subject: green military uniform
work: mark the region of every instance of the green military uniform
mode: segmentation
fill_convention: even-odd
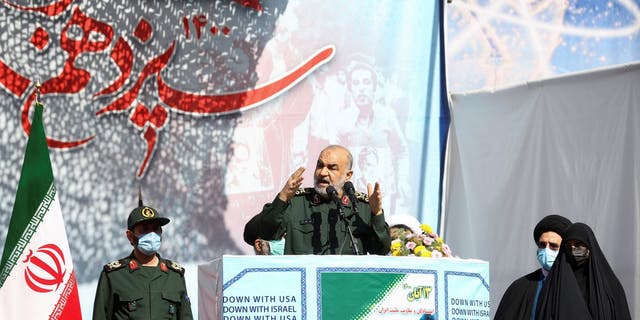
[[[93,319],[192,319],[190,302],[187,293],[184,277],[184,269],[176,263],[159,257],[159,263],[157,267],[141,266],[132,253],[129,257],[106,264],[100,276],[94,304]]]
[[[248,223],[256,225],[247,227],[255,228],[262,239],[279,239],[285,234],[285,254],[355,254],[344,221],[340,219],[339,212],[335,203],[324,198],[312,188],[300,188],[289,202],[284,202],[277,197],[273,202],[265,205],[262,211]],[[353,210],[353,205],[346,196],[342,196],[342,206],[361,254],[365,253],[384,255],[390,251],[390,241],[389,228],[384,219],[384,214],[372,215],[366,194],[357,192],[358,208],[357,216]]]
[[[139,243],[136,243],[134,251],[126,258],[115,261],[105,265],[100,276],[94,302],[93,320],[130,319],[146,319],[150,320],[163,319],[193,319],[190,302],[187,293],[184,275],[184,269],[178,264],[163,258],[153,250],[158,259],[158,266],[143,266],[136,258]],[[127,222],[128,231],[133,232],[137,224],[153,222],[159,227],[169,223],[170,219],[160,216],[156,210],[148,206],[144,206],[140,194],[139,206],[130,213]],[[152,256],[148,252],[146,256]]]

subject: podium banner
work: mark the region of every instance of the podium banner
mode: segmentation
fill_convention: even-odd
[[[212,264],[222,268],[222,280],[218,277],[200,278],[200,305],[206,308],[218,308],[218,310],[200,310],[201,316],[211,315],[212,319],[234,320],[245,319],[273,319],[277,320],[324,319],[490,319],[489,284],[489,263],[482,261],[445,258],[437,259],[428,259],[412,257],[365,256],[223,256],[222,263],[216,262]],[[222,299],[218,298],[219,303],[206,303],[202,287],[216,287],[216,279],[221,283]]]

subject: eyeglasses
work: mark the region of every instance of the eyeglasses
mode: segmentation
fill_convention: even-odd
[[[558,251],[560,247],[560,244],[558,243],[549,242],[543,241],[539,241],[537,244],[539,249],[543,249],[549,247],[551,250]]]

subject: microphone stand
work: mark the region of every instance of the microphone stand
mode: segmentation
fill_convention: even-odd
[[[344,184],[343,189],[346,193],[351,203],[352,211],[356,216],[358,215],[359,211],[357,204],[357,199],[355,193],[355,189],[351,181],[348,181]],[[355,240],[352,234],[352,233],[349,222],[345,216],[345,220],[346,226],[350,235],[352,244],[355,248],[356,252],[356,255],[360,255],[356,246],[355,245]]]
[[[336,204],[339,214],[340,218],[344,221],[350,240],[352,246],[356,255],[360,255],[360,252],[353,235],[349,221],[346,217],[341,203],[336,190],[333,186],[329,186],[326,190]],[[342,252],[342,250],[339,251]]]
[[[357,245],[354,237],[352,231],[351,226],[349,222],[350,220],[346,218],[345,213],[344,215],[343,209],[341,205],[338,205],[340,217],[344,221],[346,229],[347,229],[351,244],[352,245],[354,249],[355,255],[360,255],[359,249]]]

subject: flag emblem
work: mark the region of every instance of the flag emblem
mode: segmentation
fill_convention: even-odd
[[[43,293],[56,291],[63,282],[66,274],[66,268],[64,255],[61,249],[54,244],[48,244],[40,247],[34,254],[31,249],[25,261],[28,265],[25,269],[24,275],[27,285],[34,291]]]

